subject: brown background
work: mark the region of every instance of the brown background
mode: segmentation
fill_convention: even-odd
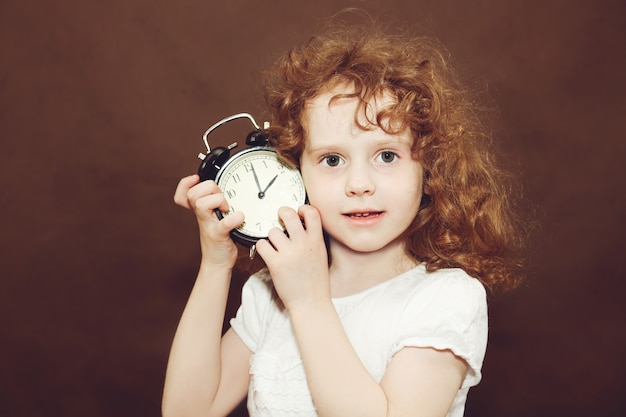
[[[525,287],[491,303],[491,337],[484,369],[484,381],[470,393],[467,416],[626,416],[626,369],[624,233],[625,89],[626,2],[616,1],[523,0],[265,1],[64,0],[59,2],[4,0],[0,2],[0,169],[1,177],[0,290],[0,416],[157,416],[166,360],[171,339],[194,277],[199,258],[195,220],[170,200],[178,178],[196,170],[203,131],[218,118],[245,110],[262,117],[263,104],[257,83],[260,70],[293,43],[307,38],[319,19],[351,4],[402,19],[438,36],[449,48],[462,73],[487,89],[501,112],[495,127],[513,168],[521,172],[528,200],[536,207],[541,229],[535,240],[530,277]]]

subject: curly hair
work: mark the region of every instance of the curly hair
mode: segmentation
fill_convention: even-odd
[[[270,113],[272,142],[285,159],[297,166],[305,145],[305,132],[302,121],[304,104],[340,82],[354,88],[353,96],[361,99],[354,121],[358,124],[359,114],[366,115],[367,102],[384,92],[394,99],[395,105],[382,109],[376,116],[376,123],[384,130],[397,132],[409,128],[413,138],[412,150],[424,168],[424,195],[418,214],[405,234],[405,249],[410,257],[425,264],[427,270],[458,267],[477,278],[491,291],[512,289],[523,275],[521,248],[525,240],[515,213],[511,189],[505,180],[510,177],[496,165],[491,148],[491,134],[484,126],[468,89],[464,88],[448,62],[448,55],[444,48],[432,38],[387,33],[371,20],[364,25],[344,24],[335,20],[327,31],[294,48],[276,62],[266,81],[266,97]],[[380,124],[383,119],[392,122]]]

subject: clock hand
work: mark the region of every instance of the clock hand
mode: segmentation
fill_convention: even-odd
[[[251,163],[250,162],[251,169],[258,189],[258,198],[261,199],[264,197],[264,193],[265,192],[261,191],[261,187],[256,173],[254,167],[255,166]]]
[[[278,176],[278,174],[274,176],[274,177],[265,188],[262,192],[263,194],[264,195],[270,187],[276,180]]]

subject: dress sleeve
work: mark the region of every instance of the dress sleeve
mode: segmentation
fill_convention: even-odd
[[[242,290],[241,304],[238,309],[235,317],[230,320],[230,326],[247,347],[253,352],[256,352],[261,336],[263,319],[272,300],[272,286],[271,279],[266,271],[262,270],[249,278],[244,284]]]
[[[461,270],[452,269],[433,273],[437,275],[429,278],[426,285],[415,292],[405,305],[398,329],[398,337],[392,351],[392,356],[405,347],[427,347],[439,350],[449,350],[466,362],[469,367],[461,388],[467,388],[478,384],[481,378],[481,369],[486,349],[488,326],[486,294],[484,287],[477,279],[471,277]]]

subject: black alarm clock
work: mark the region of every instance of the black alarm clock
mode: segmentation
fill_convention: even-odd
[[[214,180],[219,187],[230,207],[226,213],[216,209],[216,214],[220,219],[237,210],[244,213],[244,222],[232,231],[231,235],[235,241],[251,248],[250,256],[254,257],[254,245],[260,239],[266,239],[271,228],[277,227],[285,230],[277,215],[279,207],[287,206],[296,210],[306,202],[306,193],[302,177],[298,169],[290,165],[280,158],[274,148],[269,144],[267,131],[268,123],[261,129],[249,113],[240,113],[225,118],[214,124],[204,133],[203,138],[208,153],[197,155],[202,161],[198,170],[201,181]],[[217,128],[231,121],[240,118],[249,118],[255,129],[248,134],[245,141],[248,147],[232,155],[230,151],[238,146],[236,142],[226,147],[219,147],[211,150],[207,137]]]

